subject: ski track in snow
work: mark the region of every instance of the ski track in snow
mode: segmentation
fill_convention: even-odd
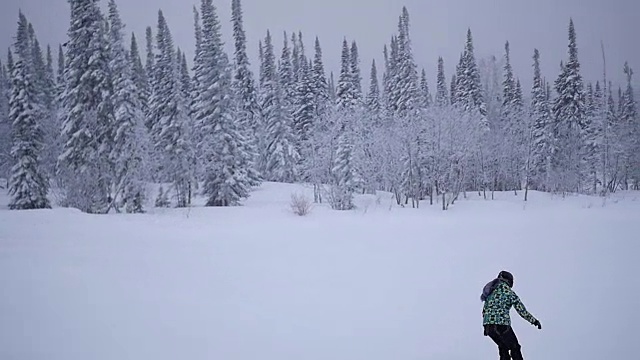
[[[150,214],[94,216],[69,209],[15,212],[0,208],[0,359],[112,359],[337,360],[498,359],[497,347],[482,334],[480,291],[503,268],[515,273],[515,289],[529,310],[543,322],[541,332],[512,312],[512,320],[526,359],[595,359],[634,358],[639,323],[640,269],[640,192],[615,193],[609,200],[584,196],[561,198],[534,192],[526,205],[511,193],[497,193],[497,200],[485,201],[471,193],[445,213],[423,202],[419,210],[394,206],[391,194],[357,196],[357,210],[340,213],[318,205],[308,217],[298,218],[289,211],[290,194],[297,191],[313,194],[307,186],[266,183],[242,207],[232,208],[153,209]],[[0,203],[8,203],[3,192]]]

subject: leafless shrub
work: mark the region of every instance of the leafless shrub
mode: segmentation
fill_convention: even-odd
[[[308,215],[311,211],[312,204],[310,199],[303,195],[295,193],[291,195],[291,201],[290,205],[293,213],[299,216],[304,216]]]

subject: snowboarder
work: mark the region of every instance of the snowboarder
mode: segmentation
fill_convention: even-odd
[[[481,299],[484,303],[482,314],[483,314],[484,335],[490,337],[497,345],[499,350],[500,360],[523,360],[520,344],[511,326],[510,312],[512,305],[521,317],[540,329],[542,328],[539,320],[529,313],[512,288],[514,279],[512,274],[507,271],[501,271],[496,279],[493,280],[484,287]]]

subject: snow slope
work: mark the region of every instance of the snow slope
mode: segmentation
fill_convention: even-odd
[[[264,184],[243,207],[224,209],[195,208],[154,210],[151,214],[94,216],[67,209],[24,212],[0,211],[0,359],[118,359],[331,360],[498,359],[497,350],[490,340],[482,335],[480,289],[503,268],[515,273],[515,289],[531,312],[542,321],[542,332],[529,325],[512,312],[512,319],[526,359],[559,359],[594,360],[637,357],[640,276],[640,193],[617,194],[609,200],[586,197],[557,198],[534,192],[528,205],[512,194],[500,193],[495,201],[483,201],[473,193],[446,212],[425,205],[419,210],[396,207],[388,194],[358,197],[358,210],[338,213],[320,205],[306,218],[295,217],[288,209],[290,193],[311,191],[299,185]]]

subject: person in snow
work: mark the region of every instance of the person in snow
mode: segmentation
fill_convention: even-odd
[[[482,314],[483,314],[484,335],[490,337],[497,345],[499,350],[500,360],[523,360],[520,344],[511,326],[510,313],[511,307],[514,307],[520,316],[541,330],[541,322],[528,312],[524,305],[516,294],[512,289],[514,280],[513,275],[507,271],[501,271],[496,279],[493,280],[484,287],[481,299],[484,303]]]

